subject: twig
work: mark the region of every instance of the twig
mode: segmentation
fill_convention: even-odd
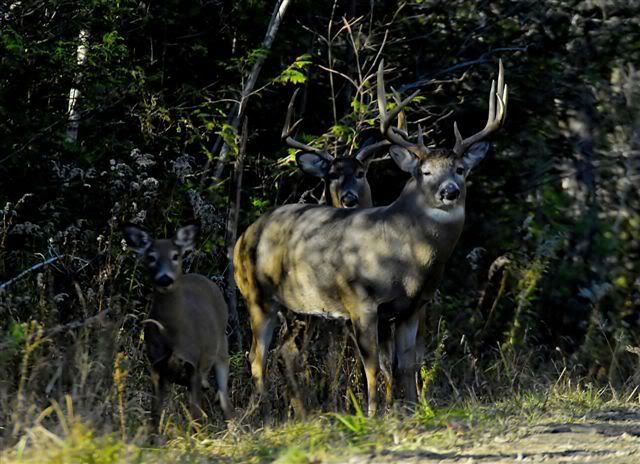
[[[328,24],[327,39],[327,53],[328,67],[333,69],[333,63],[332,48],[333,38],[331,34],[337,3],[337,0],[334,0],[330,19]],[[336,100],[336,96],[333,75],[331,72],[329,75],[331,94],[332,109],[333,119],[333,124],[337,125],[338,121],[337,116]]]
[[[340,75],[342,77],[350,83],[357,89],[361,88],[360,87],[355,81],[345,74],[341,72],[334,69],[329,68],[322,65],[318,65],[319,68],[328,72],[331,73]]]
[[[59,325],[42,332],[40,335],[40,341],[43,342],[49,338],[57,334],[89,326],[95,323],[103,323],[110,311],[109,309],[105,309],[94,315],[85,319],[72,321],[68,323]],[[13,341],[0,343],[0,350],[1,350],[11,345]]]
[[[230,114],[230,125],[236,130],[238,129],[246,108],[247,104],[267,56],[267,52],[259,55],[254,64],[243,89],[242,90],[239,104],[235,105]],[[262,43],[261,48],[266,51],[270,50],[277,34],[280,25],[291,0],[279,0],[276,4],[264,39]],[[218,179],[222,176],[229,148],[227,144],[223,143],[220,152],[213,178]],[[210,161],[207,161],[203,175],[204,180],[209,172]]]
[[[98,322],[102,323],[109,312],[109,309],[105,309],[94,315],[83,320],[77,320],[61,325],[52,328],[46,331],[44,335],[45,338],[55,335],[59,333],[64,332],[71,330],[85,327],[94,323]]]
[[[23,277],[32,272],[36,270],[54,262],[65,256],[63,255],[59,255],[48,259],[29,268],[25,270],[13,278],[1,284],[0,285],[0,291],[1,291],[8,287],[19,280]]]
[[[432,82],[435,77],[443,75],[462,69],[470,67],[475,65],[488,63],[490,56],[496,53],[511,51],[521,51],[526,52],[528,47],[505,47],[503,48],[498,48],[485,52],[478,58],[460,63],[436,72],[429,76],[421,79],[412,83],[402,85],[399,89],[400,92],[406,92],[406,91],[421,87]]]

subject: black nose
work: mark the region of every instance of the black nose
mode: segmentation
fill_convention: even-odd
[[[460,194],[460,190],[456,184],[452,183],[448,183],[445,187],[441,189],[440,194],[441,198],[445,200],[452,201],[456,200]]]
[[[357,206],[358,202],[358,197],[352,193],[350,192],[349,192],[342,196],[341,201],[344,207],[353,207]]]
[[[163,287],[167,287],[171,285],[174,281],[173,279],[165,274],[156,279],[155,278],[155,282],[158,286]]]

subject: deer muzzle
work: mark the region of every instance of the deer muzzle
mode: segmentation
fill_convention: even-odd
[[[171,286],[175,281],[174,277],[166,273],[162,273],[155,276],[154,281],[155,285],[162,288],[167,288]]]
[[[439,192],[439,196],[441,201],[445,204],[451,204],[457,201],[460,195],[460,189],[455,183],[451,182],[447,182],[444,186],[442,186]]]
[[[359,200],[357,196],[353,193],[351,192],[346,192],[341,198],[341,202],[343,207],[346,208],[354,208],[358,206],[358,202]]]

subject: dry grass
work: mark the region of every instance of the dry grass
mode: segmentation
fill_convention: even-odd
[[[527,433],[528,429],[540,424],[560,423],[569,424],[584,422],[587,414],[621,408],[638,410],[640,399],[635,391],[624,395],[609,388],[597,389],[589,385],[576,384],[568,380],[561,379],[544,390],[527,392],[490,404],[470,400],[443,408],[435,408],[423,401],[409,414],[395,411],[378,418],[365,418],[360,411],[353,414],[320,414],[303,421],[289,421],[279,425],[259,428],[233,421],[227,429],[211,426],[200,428],[184,423],[167,426],[164,445],[150,447],[145,426],[129,427],[124,439],[115,431],[111,433],[99,432],[76,412],[71,397],[62,405],[55,402],[39,414],[33,423],[23,428],[17,440],[0,454],[5,463],[137,463],[270,462],[293,463],[347,460],[348,456],[429,449],[452,450],[497,437],[517,437]]]

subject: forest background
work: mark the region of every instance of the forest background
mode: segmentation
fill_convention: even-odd
[[[144,421],[150,390],[142,348],[141,325],[149,306],[148,282],[144,270],[122,246],[120,225],[136,221],[157,236],[171,235],[178,225],[194,219],[203,227],[198,247],[187,263],[188,270],[207,274],[223,287],[235,308],[227,254],[234,235],[271,206],[320,198],[321,186],[296,168],[294,153],[279,138],[292,91],[302,88],[295,112],[304,119],[297,137],[341,153],[377,136],[373,80],[366,80],[382,56],[389,70],[386,81],[401,93],[422,89],[407,113],[411,133],[420,122],[435,145],[453,145],[453,120],[468,134],[481,128],[486,118],[488,88],[502,58],[510,91],[507,123],[496,135],[492,152],[470,179],[465,229],[430,312],[423,376],[430,401],[443,403],[470,394],[491,399],[560,376],[625,390],[640,383],[640,55],[640,8],[636,0],[350,1],[94,0],[23,0],[0,4],[0,425],[0,443],[9,444],[54,400],[62,404],[67,394],[98,428],[134,428]],[[362,376],[346,337],[332,355],[345,358],[337,374],[323,369],[322,352],[305,354],[306,371],[314,383],[312,404],[336,410],[352,407],[346,389],[361,394]],[[250,337],[244,303],[240,297],[230,331],[232,354],[232,399],[237,408],[245,406],[252,388],[245,354]],[[406,178],[389,159],[373,162],[368,172],[375,205],[386,205],[398,195]],[[282,419],[291,414],[285,384],[274,380],[272,405]]]

